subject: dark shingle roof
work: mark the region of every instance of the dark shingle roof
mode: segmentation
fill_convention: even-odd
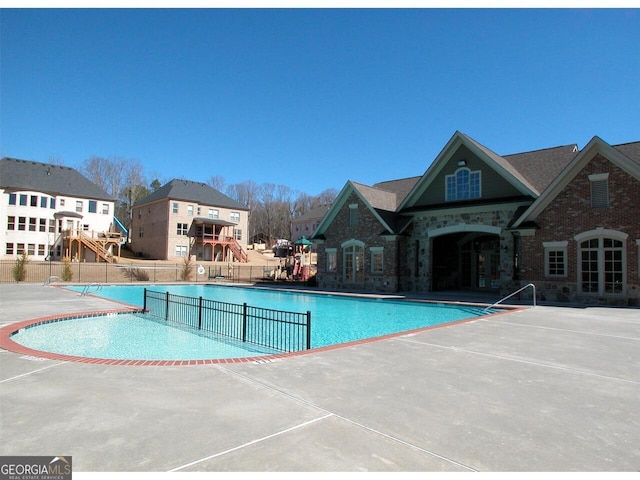
[[[395,210],[409,193],[420,179],[420,176],[417,176],[409,178],[380,182],[373,185],[373,187],[394,193],[396,196],[396,205],[394,209]]]
[[[377,210],[395,211],[397,207],[397,197],[396,193],[365,185],[354,182],[351,182],[354,186],[371,207]]]
[[[299,217],[293,219],[293,222],[297,223],[301,223],[306,222],[311,220],[315,220],[322,219],[328,211],[331,206],[330,204],[322,204],[324,205],[315,206],[305,213]]]
[[[622,153],[630,159],[639,164],[640,164],[640,142],[635,142],[629,143],[619,145],[615,145],[614,148]]]
[[[0,187],[9,190],[27,190],[41,192],[51,195],[63,195],[82,198],[113,201],[112,197],[94,183],[72,168],[63,166],[4,157],[0,162]]]
[[[404,198],[393,191],[385,190],[381,188],[368,186],[354,182],[350,182],[353,186],[376,212],[384,222],[388,225],[392,232],[397,232],[397,223],[399,219],[395,212],[400,201]],[[403,181],[390,181],[388,182],[381,182],[391,189],[395,187],[402,192],[409,186]]]
[[[557,147],[503,156],[504,159],[541,193],[562,171],[578,153],[577,145],[566,145]]]
[[[202,205],[215,206],[226,208],[242,210],[248,210],[248,208],[208,185],[204,183],[180,179],[173,179],[148,196],[136,202],[135,206],[137,206],[165,199],[189,201]]]

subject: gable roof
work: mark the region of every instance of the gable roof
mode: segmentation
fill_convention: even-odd
[[[571,145],[561,146],[533,151],[503,156],[503,158],[535,187],[537,191],[542,192],[560,173],[577,154],[579,149],[575,143]]]
[[[640,140],[639,142],[635,142],[617,145],[614,146],[614,148],[624,154],[626,157],[640,165]]]
[[[402,179],[380,182],[373,185],[373,188],[384,190],[396,194],[396,204],[393,210],[396,210],[404,199],[420,179],[420,176],[411,177]]]
[[[330,208],[332,204],[321,204],[323,205],[314,206],[309,210],[302,215],[293,219],[291,223],[303,223],[323,218]]]
[[[504,156],[499,155],[462,132],[456,131],[413,189],[406,197],[400,205],[398,210],[410,207],[416,202],[428,188],[458,149],[463,146],[467,148],[514,187],[523,195],[537,198],[546,187],[576,154],[577,145],[569,145]]]
[[[385,232],[391,234],[395,233],[395,226],[396,219],[395,210],[398,202],[396,193],[365,185],[350,181],[347,182],[310,238],[318,238],[333,221],[341,209],[352,194],[356,195],[360,200],[372,213],[382,226]]]
[[[188,201],[203,205],[242,210],[248,210],[248,208],[227,196],[205,183],[179,179],[174,179],[146,197],[136,202],[134,206],[141,205],[167,199],[176,200]]]
[[[508,163],[503,158],[461,132],[456,131],[429,167],[422,177],[400,205],[398,209],[401,209],[413,206],[436,178],[440,172],[446,165],[449,160],[461,146],[465,146],[482,160],[497,171],[502,176],[519,190],[522,194],[526,195],[537,196],[537,190]]]
[[[70,167],[5,157],[0,160],[0,188],[7,190],[24,190],[42,192],[53,196],[58,195],[109,201],[116,200],[91,181],[74,169]]]
[[[526,222],[535,219],[582,169],[599,153],[630,175],[640,180],[640,142],[631,143],[613,147],[595,135],[590,142],[584,147],[546,189],[518,219],[514,221],[512,228],[517,228]],[[624,152],[632,156],[627,156]]]

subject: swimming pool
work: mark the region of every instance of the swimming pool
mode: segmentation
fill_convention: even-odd
[[[121,286],[103,286],[95,295],[142,307],[144,300],[144,289],[192,297],[198,297],[236,304],[244,303],[270,309],[302,312],[310,311],[312,316],[311,347],[316,348],[364,340],[472,318],[487,314],[483,307],[419,302],[385,298],[369,298],[231,286],[203,285],[171,285]],[[181,328],[172,328],[139,315],[112,315],[98,321],[97,317],[62,321],[25,329],[11,338],[18,343],[37,350],[51,351],[54,347],[58,353],[99,358],[192,359],[248,357],[276,353],[270,350],[218,338]],[[53,347],[54,340],[62,344]],[[77,292],[85,287],[76,287]]]
[[[196,330],[162,322],[149,315],[138,313],[111,314],[65,319],[45,323],[22,329],[10,338],[14,341],[31,349],[72,356],[108,359],[153,360],[191,360],[256,357],[278,353],[277,351]]]

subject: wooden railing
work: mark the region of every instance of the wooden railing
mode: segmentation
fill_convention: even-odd
[[[97,233],[92,231],[90,235],[82,229],[70,229],[65,231],[61,234],[67,241],[77,240],[95,253],[97,257],[109,263],[113,262],[113,255],[109,253],[107,245],[117,244],[121,242],[122,236],[120,232],[101,232]]]
[[[195,239],[196,243],[210,243],[220,245],[228,246],[237,260],[242,263],[248,262],[248,255],[237,240],[234,237],[208,233],[196,234]]]

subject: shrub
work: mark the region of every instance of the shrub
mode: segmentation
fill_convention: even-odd
[[[24,281],[26,274],[26,266],[30,261],[26,252],[23,252],[20,257],[18,257],[12,271],[13,277],[17,282]]]
[[[190,280],[193,267],[193,263],[190,255],[184,258],[184,259],[182,268],[180,272],[180,276],[181,280],[186,281]]]
[[[124,273],[127,278],[138,281],[149,281],[149,275],[147,271],[143,269],[137,268],[127,268],[129,269],[124,269]]]
[[[62,280],[66,282],[71,281],[73,277],[73,273],[71,267],[71,259],[68,257],[64,257],[63,260],[63,267]]]

